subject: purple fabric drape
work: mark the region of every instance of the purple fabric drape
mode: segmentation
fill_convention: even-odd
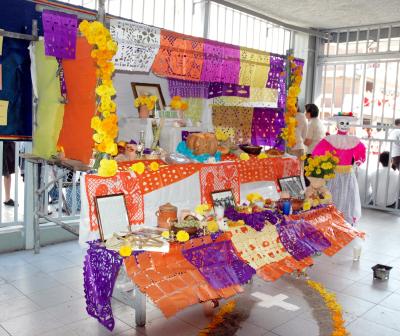
[[[77,16],[75,15],[48,10],[44,10],[42,15],[42,19],[44,32],[44,36],[45,54],[48,56],[53,56],[57,58],[68,59],[75,59],[76,51],[77,27]]]
[[[230,45],[229,46],[225,46],[224,51],[224,57],[221,63],[221,82],[231,84],[239,84],[240,62],[240,48],[236,46]]]
[[[281,241],[286,250],[297,260],[301,260],[310,256],[311,256],[317,252],[322,252],[332,244],[326,239],[322,233],[315,228],[309,223],[303,220],[297,221],[284,221],[283,219],[282,224],[277,226],[278,233]]]
[[[271,223],[275,225],[278,223],[279,219],[272,211],[268,210],[263,211],[250,214],[240,213],[236,211],[233,207],[225,209],[225,217],[233,221],[244,220],[245,224],[250,226],[257,231],[261,231],[265,225],[265,221],[269,221]]]
[[[284,150],[284,142],[279,136],[281,132],[281,129],[285,127],[285,124],[283,110],[279,108],[254,108],[252,124],[252,144],[257,145],[263,145],[272,146],[279,149]]]
[[[222,65],[222,61],[224,57],[224,48],[222,44],[217,42],[210,41],[209,39],[204,42],[204,58],[201,76],[201,81],[210,82],[221,82]]]
[[[270,55],[270,69],[269,73],[266,87],[269,88],[278,90],[278,108],[285,108],[286,102],[286,77],[285,70],[286,64],[285,57],[280,55]]]
[[[199,98],[208,98],[208,93],[209,83],[205,82],[200,82],[181,80],[174,79],[168,78],[168,82],[169,92],[171,97],[176,96],[180,96],[184,98],[190,98],[188,97]]]
[[[104,326],[111,331],[113,330],[115,323],[112,312],[111,303],[111,298],[116,279],[122,262],[122,259],[117,252],[108,250],[100,245],[98,241],[88,242],[89,248],[85,257],[83,270],[84,278],[84,290],[87,307],[86,308],[88,314],[95,318]]]
[[[227,84],[238,84],[240,68],[240,49],[237,47],[217,42],[207,40],[204,44],[204,59],[201,77],[201,80],[207,82],[219,82]]]
[[[214,289],[220,289],[235,285],[243,284],[248,282],[256,272],[252,267],[242,261],[236,254],[231,241],[216,242],[192,248],[186,250],[182,250],[184,257],[199,270],[199,271]]]
[[[227,84],[219,82],[220,83],[216,82],[212,83],[209,83],[208,96],[208,98],[213,98],[223,96],[235,96],[247,98],[250,96],[250,87],[248,86],[232,84]]]

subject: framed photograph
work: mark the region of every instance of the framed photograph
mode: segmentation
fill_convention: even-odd
[[[286,177],[278,179],[279,186],[282,192],[283,191],[288,192],[289,194],[292,198],[303,199],[304,197],[305,190],[301,180],[300,176],[293,176],[289,177]]]
[[[157,110],[164,110],[166,106],[164,98],[162,92],[160,84],[145,83],[141,83],[131,82],[131,85],[133,93],[135,99],[139,97],[140,96],[154,96],[158,97],[156,105],[157,106]]]
[[[125,201],[125,197],[123,193],[111,195],[100,196],[95,197],[95,202],[97,215],[99,226],[100,237],[102,241],[105,241],[113,236],[114,232],[121,236],[126,235],[130,230],[130,225],[129,223],[127,209]]]
[[[237,205],[236,204],[233,192],[230,188],[226,190],[216,191],[211,193],[212,203],[213,201],[213,207],[224,207],[222,208],[234,207]]]

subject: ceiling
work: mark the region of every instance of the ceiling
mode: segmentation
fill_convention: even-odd
[[[400,0],[300,0],[229,0],[229,2],[258,11],[266,15],[282,21],[302,27],[324,29],[377,24],[395,22],[400,20]]]

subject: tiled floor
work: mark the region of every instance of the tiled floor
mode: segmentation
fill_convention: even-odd
[[[84,252],[79,247],[77,241],[42,248],[40,255],[35,255],[30,251],[25,251],[0,255],[0,335],[26,336],[43,335],[47,336],[104,335],[166,335],[197,335],[198,331],[209,323],[209,319],[204,316],[200,305],[193,306],[168,319],[164,318],[158,309],[148,302],[147,323],[146,328],[135,328],[133,309],[115,301],[113,306],[116,323],[114,331],[110,333],[86,314],[82,286],[82,259]],[[352,247],[349,246],[332,258],[324,256],[318,257],[315,265],[309,272],[312,279],[322,282],[326,287],[337,293],[338,300],[344,307],[347,326],[353,336],[400,336],[400,218],[380,212],[365,210],[360,228],[368,233],[367,239],[363,246],[361,262],[352,262]],[[250,317],[242,324],[242,328],[235,334],[245,336],[320,336],[318,325],[303,294],[289,277],[273,283],[267,283],[259,279],[254,280],[238,300],[245,298],[252,300]],[[264,308],[257,299],[250,295],[255,292],[259,292],[272,296],[283,294],[287,296],[286,302],[300,307],[295,311],[289,311],[278,307]],[[388,282],[373,282],[371,266],[382,263],[393,266]]]

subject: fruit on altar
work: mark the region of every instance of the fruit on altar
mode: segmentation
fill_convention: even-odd
[[[192,151],[194,155],[200,155],[205,154],[214,155],[216,152],[218,147],[218,143],[214,133],[194,133],[189,135],[186,142],[188,148]]]

